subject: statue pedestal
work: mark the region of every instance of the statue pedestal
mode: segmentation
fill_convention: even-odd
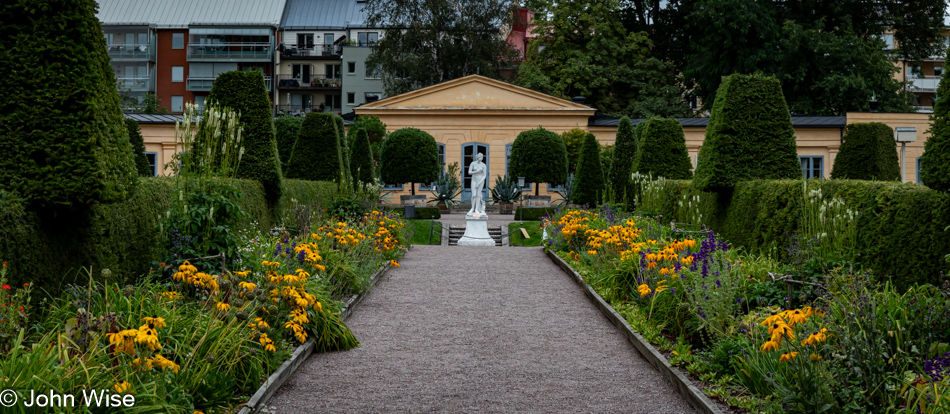
[[[487,225],[488,220],[487,215],[481,214],[466,214],[466,228],[465,232],[458,242],[458,246],[495,246],[495,240],[491,238],[488,232]]]

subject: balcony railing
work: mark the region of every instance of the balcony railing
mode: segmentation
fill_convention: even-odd
[[[923,76],[910,79],[911,84],[909,87],[910,91],[915,92],[936,92],[939,85],[940,80],[940,76]]]
[[[312,75],[306,76],[300,75],[296,76],[290,75],[279,75],[278,89],[340,89],[343,81],[339,78],[326,78],[325,75]]]
[[[186,84],[186,90],[191,91],[210,91],[216,78],[217,77],[194,77],[188,76]],[[266,90],[270,91],[272,88],[272,78],[269,76],[264,76],[264,79]]]
[[[342,44],[305,44],[299,45],[295,43],[284,43],[278,46],[282,58],[292,59],[304,57],[339,57],[342,53]]]
[[[308,105],[294,104],[277,105],[276,110],[278,114],[301,115],[312,112],[339,112],[343,108],[333,108],[327,105],[315,104]]]
[[[151,81],[150,83],[150,78],[146,77],[129,78],[123,77],[119,77],[117,80],[117,88],[119,91],[144,92],[150,91]]]
[[[199,60],[208,61],[271,61],[273,57],[272,54],[272,45],[268,43],[220,43],[218,44],[188,45],[187,59],[191,61]]]
[[[153,45],[145,44],[109,44],[106,48],[111,59],[116,60],[155,60],[155,49]]]

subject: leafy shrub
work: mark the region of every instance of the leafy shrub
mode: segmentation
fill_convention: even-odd
[[[567,150],[563,139],[555,133],[539,127],[538,129],[530,130],[519,133],[512,145],[509,161],[509,174],[514,177],[525,177],[527,182],[542,183],[563,184],[567,178],[568,170]],[[539,190],[538,183],[536,185],[536,194]]]
[[[583,145],[585,142],[588,132],[578,128],[575,128],[562,133],[561,137],[564,141],[567,153],[568,167],[568,173],[576,173],[580,159]]]
[[[0,89],[7,92],[0,106],[0,188],[21,197],[30,205],[45,207],[78,207],[126,200],[134,189],[137,181],[135,165],[114,76],[100,23],[96,17],[97,2],[90,0],[68,0],[51,7],[48,3],[28,2],[6,3],[0,7],[0,25],[5,32],[0,38],[0,64],[5,73],[0,79]]]
[[[313,181],[332,181],[339,182],[343,176],[343,167],[342,150],[332,113],[312,112],[307,114],[301,126],[298,137],[287,165],[288,178],[302,179]]]
[[[285,115],[277,117],[274,121],[279,158],[283,169],[282,170],[285,176],[287,175],[287,165],[293,150],[293,147],[298,138],[299,131],[304,119],[302,117]]]
[[[801,172],[797,154],[797,147],[788,107],[783,96],[780,82],[776,78],[757,75],[734,74],[724,78],[717,92],[703,144],[698,157],[698,164],[693,185],[700,190],[720,192],[732,190],[738,182],[753,179],[788,179],[801,177]]]
[[[223,181],[204,179],[179,183],[176,189],[179,193],[172,200],[172,205],[163,217],[161,228],[168,242],[165,247],[167,253],[164,263],[177,267],[187,260],[209,272],[220,269],[221,259],[212,259],[199,261],[194,258],[225,254],[227,258],[234,259],[238,248],[237,225],[247,219],[247,215],[236,201],[241,195],[236,188]]]
[[[514,216],[514,220],[531,221],[540,221],[544,216],[552,217],[557,211],[557,209],[553,207],[519,207],[516,208]]]
[[[593,134],[588,133],[582,148],[576,178],[571,196],[571,201],[577,204],[594,207],[601,202],[605,185],[605,180],[600,160],[600,151],[598,142]]]
[[[422,220],[441,219],[441,213],[437,207],[424,207],[417,206],[415,209],[415,219]],[[391,210],[404,217],[405,213],[405,207],[396,207],[391,209]]]
[[[494,203],[513,203],[521,200],[521,188],[519,188],[517,184],[509,175],[505,175],[504,177],[496,176],[495,185],[490,191],[492,199]]]
[[[415,128],[403,128],[391,133],[382,144],[380,158],[380,175],[383,182],[390,184],[412,183],[412,193],[415,194],[415,183],[430,183],[436,180],[441,169],[436,141],[429,133]]]
[[[886,124],[876,123],[859,123],[847,125],[839,152],[836,156],[830,178],[839,179],[899,181],[901,176],[898,156],[895,147],[893,130]]]
[[[374,183],[376,178],[375,169],[375,164],[367,132],[364,130],[359,130],[356,134],[356,139],[351,145],[352,150],[351,157],[351,175],[355,182],[370,183]]]
[[[275,133],[271,104],[266,90],[262,73],[258,71],[238,71],[223,72],[216,79],[207,100],[208,104],[223,108],[228,108],[240,114],[240,124],[243,129],[242,142],[245,152],[239,165],[236,177],[260,181],[263,187],[268,200],[275,201],[280,198],[282,187],[282,174]]]
[[[936,95],[938,98],[934,105],[934,113],[930,116],[931,124],[929,131],[930,137],[924,144],[924,152],[920,158],[920,178],[922,183],[928,187],[940,191],[950,191],[950,79],[950,74],[945,72],[942,75]]]
[[[144,139],[139,126],[137,122],[129,118],[125,118],[125,121],[129,137],[129,140],[132,147],[136,170],[139,176],[144,177],[152,176],[152,171],[149,165],[147,157],[145,153]]]
[[[692,177],[692,166],[685,143],[685,137],[682,125],[675,119],[652,118],[641,122],[642,127],[636,154],[631,170],[644,174],[651,174],[657,177],[664,177],[670,179],[687,179]]]

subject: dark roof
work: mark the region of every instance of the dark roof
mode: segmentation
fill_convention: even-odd
[[[833,128],[846,126],[846,116],[791,116],[793,127],[798,128]],[[589,118],[588,126],[596,126],[615,127],[619,125],[620,118],[605,115],[598,112],[595,115]],[[709,121],[709,117],[698,117],[696,118],[675,118],[680,122],[683,127],[706,127]],[[631,119],[634,126],[645,119]]]
[[[124,113],[125,117],[134,120],[140,124],[175,124],[177,121],[182,119],[182,115],[164,114],[153,114],[131,113]]]
[[[355,0],[287,0],[280,26],[280,30],[313,30],[332,29],[341,30],[349,28],[356,28],[365,27],[366,15],[362,10],[366,3]]]

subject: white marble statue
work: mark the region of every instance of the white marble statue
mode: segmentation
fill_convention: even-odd
[[[469,167],[468,172],[471,176],[471,208],[467,215],[485,215],[485,203],[482,195],[482,191],[484,187],[487,176],[487,169],[485,163],[482,161],[484,157],[482,153],[477,153],[474,160]]]

